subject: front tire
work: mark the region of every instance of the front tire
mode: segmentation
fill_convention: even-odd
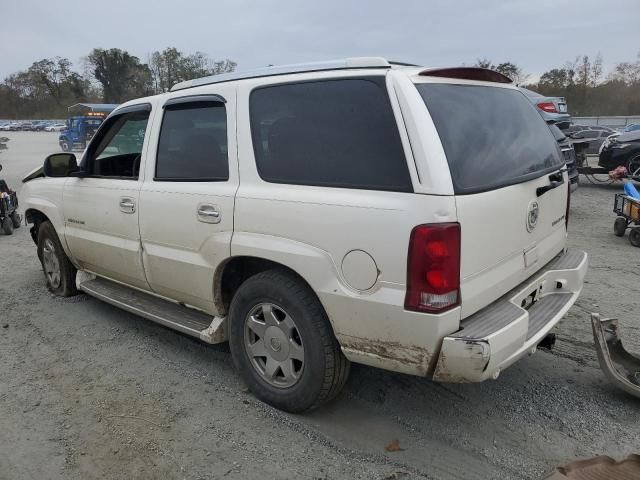
[[[629,236],[629,240],[631,244],[635,247],[640,247],[640,228],[632,228],[630,231]]]
[[[242,284],[232,299],[229,315],[230,328],[229,343],[234,363],[251,391],[261,400],[284,411],[296,413],[316,408],[335,397],[345,384],[350,368],[350,363],[344,356],[334,335],[324,309],[314,292],[295,275],[283,270],[271,270],[254,275]]]
[[[627,165],[627,169],[629,177],[630,176],[640,176],[640,155],[638,155],[629,160],[629,161]]]
[[[11,217],[12,224],[15,230],[21,226],[22,217],[18,213],[14,211]]]
[[[623,237],[625,233],[626,229],[628,225],[626,218],[622,217],[617,217],[614,223],[614,234],[619,237]]]
[[[66,255],[63,249],[57,234],[53,226],[49,221],[45,221],[39,226],[38,233],[37,252],[43,269],[48,289],[57,296],[66,297],[72,296],[77,294],[77,289],[75,284],[76,270]]]
[[[66,141],[62,141],[60,144],[61,149],[65,152],[69,152],[71,151],[71,147],[70,143]]]
[[[3,219],[2,224],[2,230],[5,235],[12,235],[13,233],[13,225],[10,217],[7,216]]]

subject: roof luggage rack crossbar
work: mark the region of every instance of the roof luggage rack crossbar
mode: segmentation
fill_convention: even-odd
[[[391,68],[391,64],[385,59],[380,57],[355,57],[344,59],[310,63],[278,66],[273,66],[241,72],[234,72],[210,76],[186,81],[175,84],[169,91],[175,91],[204,85],[220,83],[237,80],[296,73],[367,68],[381,68],[386,69]]]

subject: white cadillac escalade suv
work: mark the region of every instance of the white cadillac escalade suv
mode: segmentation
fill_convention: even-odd
[[[179,83],[168,93],[126,102],[109,115],[78,162],[72,153],[49,155],[42,169],[26,177],[22,199],[49,290],[63,297],[83,292],[209,343],[228,341],[235,364],[255,396],[284,410],[298,412],[313,408],[337,395],[347,378],[351,361],[446,382],[476,382],[491,378],[534,349],[574,303],[581,290],[587,267],[587,254],[565,249],[570,184],[557,143],[533,105],[501,73],[475,68],[430,69],[389,63],[381,58],[354,58],[345,60],[221,75]]]

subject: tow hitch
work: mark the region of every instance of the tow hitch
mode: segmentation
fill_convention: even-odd
[[[640,358],[626,351],[623,346],[621,340],[618,335],[618,323],[617,319],[600,318],[600,314],[592,313],[591,318],[595,343],[596,348],[601,368],[610,382],[619,388],[640,399]]]

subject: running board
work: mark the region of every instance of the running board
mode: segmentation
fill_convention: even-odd
[[[227,341],[225,327],[226,317],[213,317],[197,310],[127,287],[123,285],[82,272],[82,280],[78,282],[78,288],[87,294],[127,311],[188,335],[198,338],[207,343],[219,343]]]

